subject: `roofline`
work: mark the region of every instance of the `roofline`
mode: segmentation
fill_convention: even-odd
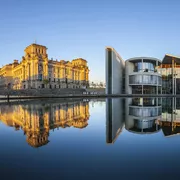
[[[180,135],[180,133],[179,132],[175,134],[165,135],[163,131],[164,136],[167,138],[174,137]]]
[[[86,62],[88,61],[82,58],[76,58],[71,61],[82,60]]]
[[[123,59],[119,54],[113,47],[109,46],[105,46],[106,51],[107,49],[111,49],[118,57],[119,58],[123,61],[124,64],[124,60]]]
[[[25,48],[25,50],[29,47],[35,45],[40,46],[46,48],[47,51],[48,48],[46,46],[34,43],[31,44]]]
[[[130,130],[126,128],[125,129],[130,132],[135,134],[144,135],[144,134],[149,135],[160,132],[161,128],[160,128],[157,130],[150,132],[142,132]]]
[[[180,56],[176,56],[169,54],[165,54],[165,56],[167,56],[176,58],[180,59]]]
[[[155,62],[155,60],[160,62],[161,64],[162,61],[160,59],[152,57],[148,57],[142,56],[144,57],[135,57],[127,59],[126,61],[130,61],[134,60],[143,59],[154,60]]]

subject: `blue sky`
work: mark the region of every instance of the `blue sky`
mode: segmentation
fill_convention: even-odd
[[[15,59],[21,60],[21,58],[24,54],[24,48],[36,40],[37,43],[47,46],[49,58],[69,60],[79,57],[87,59],[90,70],[90,80],[95,81],[104,81],[105,77],[105,46],[111,46],[116,49],[123,59],[127,59],[136,56],[150,56],[162,59],[165,53],[180,55],[180,49],[179,45],[180,37],[180,2],[177,0],[128,0],[124,1],[120,0],[93,0],[89,1],[77,0],[33,0],[29,1],[21,0],[0,0],[0,66],[4,65],[11,62]]]

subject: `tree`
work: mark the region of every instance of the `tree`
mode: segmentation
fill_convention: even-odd
[[[49,82],[49,80],[48,79],[44,79],[43,82],[43,83],[47,85]]]
[[[100,88],[103,88],[103,82],[100,82],[99,85]]]

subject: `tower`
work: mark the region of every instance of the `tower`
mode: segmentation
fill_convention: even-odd
[[[29,54],[29,55],[34,54],[38,55],[42,55],[46,56],[47,54],[47,47],[45,46],[40,45],[33,43],[35,44],[32,44],[26,47],[24,51],[25,52],[25,56]]]

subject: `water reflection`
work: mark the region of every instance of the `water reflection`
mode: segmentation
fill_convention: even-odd
[[[178,135],[180,132],[180,99],[172,98],[173,99],[168,98],[164,98],[166,99],[163,99],[162,108],[162,119],[157,122],[162,128],[162,129],[164,136]]]
[[[144,134],[145,133],[151,133],[158,132],[160,129],[160,125],[159,125],[156,123],[161,117],[162,108],[161,103],[162,102],[160,98],[128,98],[130,99],[126,99],[126,115],[125,128],[129,131],[131,132]]]
[[[124,109],[124,99],[119,99],[120,98],[116,99],[107,99],[106,102],[106,142],[109,143],[114,143],[116,139],[122,131],[124,124],[124,114],[125,116]]]
[[[113,144],[116,140],[123,132],[134,133],[143,135],[144,134],[163,133],[166,137],[180,133],[180,99],[172,98],[125,98],[127,99],[120,98],[106,99],[106,143]],[[49,134],[50,130],[73,127],[74,128],[84,128],[88,126],[88,121],[90,116],[89,109],[89,101],[75,100],[77,101],[54,102],[56,101],[48,102],[37,101],[36,103],[27,102],[22,104],[8,104],[0,106],[0,120],[9,127],[12,127],[16,130],[23,130],[27,143],[33,147],[40,147],[49,143]],[[92,108],[100,107],[104,106],[104,100],[94,100],[91,102]]]
[[[172,98],[128,98],[124,99],[108,99],[106,102],[106,143],[114,143],[117,138],[123,130],[123,126],[129,133],[144,134],[149,134],[162,132],[165,136],[169,136],[177,134],[180,134],[180,99]],[[122,125],[125,123],[125,126]]]
[[[64,102],[58,103],[60,102],[54,103],[55,102],[44,103],[38,102],[34,104],[30,104],[10,105],[6,105],[0,106],[0,118],[2,122],[8,126],[14,127],[16,131],[22,129],[27,138],[26,139],[28,144],[33,147],[39,147],[45,145],[49,142],[48,138],[50,130],[58,129],[59,127],[64,128],[72,127],[77,128],[84,128],[88,125],[89,113],[89,103],[85,101],[77,101],[73,102]]]

